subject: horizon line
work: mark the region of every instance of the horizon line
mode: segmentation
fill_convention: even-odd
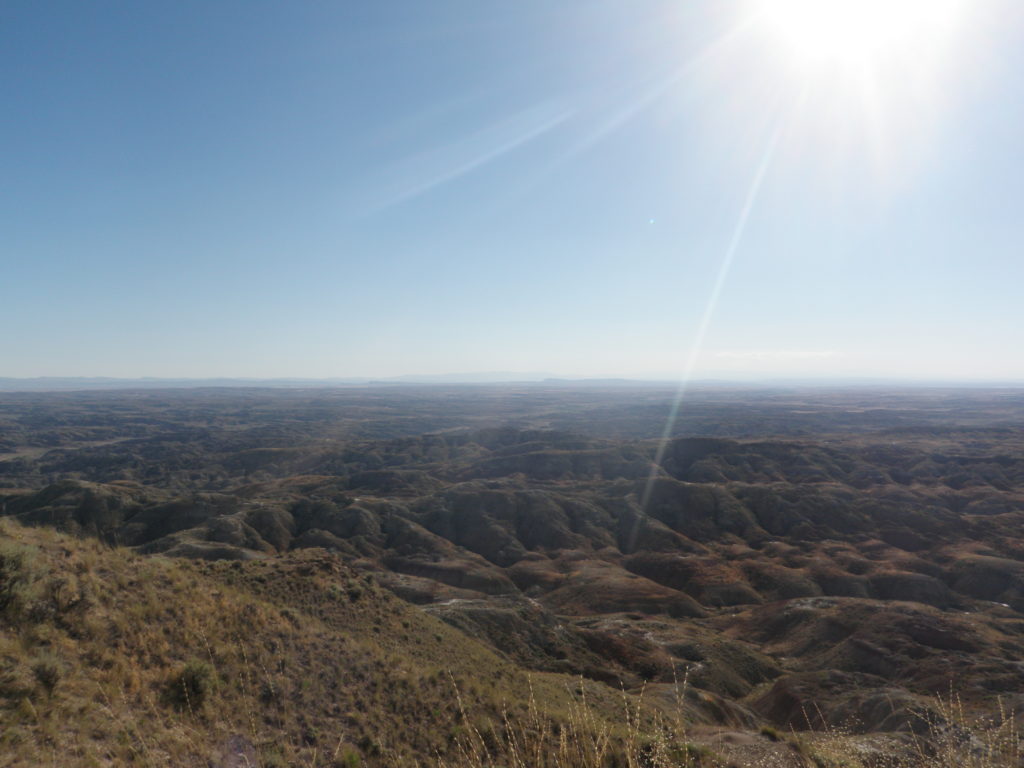
[[[226,376],[184,377],[48,376],[13,377],[0,375],[0,392],[106,389],[163,388],[185,389],[194,388],[313,388],[387,386],[472,386],[483,387],[509,385],[532,386],[543,385],[678,386],[678,378],[654,376],[562,376],[537,373],[479,372],[452,374],[411,374],[377,377],[361,376],[311,377],[290,376],[266,377]],[[837,375],[833,376],[755,376],[749,375],[709,375],[693,379],[690,386],[736,386],[759,387],[783,386],[830,387],[862,387],[895,386],[911,388],[1024,388],[1024,379],[1006,378],[979,378],[872,376]]]

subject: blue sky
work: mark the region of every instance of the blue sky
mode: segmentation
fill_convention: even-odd
[[[939,46],[891,51],[854,77],[845,63],[794,58],[794,44],[754,19],[756,0],[440,2],[7,2],[0,4],[0,259],[6,331],[0,335],[0,376],[347,377],[501,370],[575,376],[843,376],[1024,380],[1024,10],[1009,0],[967,3]]]

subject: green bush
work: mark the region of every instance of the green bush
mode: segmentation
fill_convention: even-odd
[[[204,704],[212,687],[214,676],[212,668],[204,662],[194,660],[185,664],[183,668],[169,679],[166,686],[166,696],[169,703],[181,710],[198,711]]]

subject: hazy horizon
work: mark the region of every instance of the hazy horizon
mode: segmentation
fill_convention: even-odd
[[[15,2],[0,9],[0,95],[4,102],[0,263],[8,332],[0,336],[0,376],[306,379],[452,376],[452,372],[547,372],[561,378],[839,379],[1024,381],[1023,218],[1024,177],[1024,7],[1009,0],[895,0],[891,3],[779,0],[631,4],[595,2],[321,4]]]
[[[621,376],[565,377],[543,372],[478,372],[423,375],[410,374],[392,377],[336,377],[314,378],[292,377],[259,378],[241,377],[78,377],[72,376],[0,377],[0,392],[27,392],[99,390],[222,388],[314,389],[400,387],[445,387],[558,386],[568,390],[592,386],[618,388],[642,387],[675,392],[737,388],[754,390],[788,387],[811,390],[892,388],[897,389],[1024,389],[1024,379],[963,379],[822,376],[814,377],[701,376],[682,381],[667,374],[631,377]]]

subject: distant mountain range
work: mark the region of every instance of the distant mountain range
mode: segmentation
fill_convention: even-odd
[[[500,372],[411,375],[377,378],[366,377],[312,378],[178,378],[52,377],[40,377],[28,378],[0,377],[0,391],[64,391],[102,389],[128,389],[226,387],[312,388],[328,387],[406,385],[516,384],[579,385],[626,385],[651,384],[672,385],[669,379],[659,381],[622,378],[560,378],[545,372]]]
[[[492,372],[486,373],[426,375],[422,376],[410,375],[380,378],[363,377],[323,378],[226,378],[164,378],[68,377],[0,378],[0,391],[35,391],[138,388],[223,387],[281,387],[292,388],[358,386],[390,384],[431,384],[537,382],[550,377],[548,373],[533,373]]]
[[[584,387],[648,386],[677,387],[680,381],[668,375],[641,377],[559,377],[547,372],[523,372],[495,371],[466,373],[406,375],[392,377],[270,378],[221,377],[217,378],[162,378],[152,377],[130,378],[104,377],[0,377],[0,392],[37,391],[61,391],[222,387],[249,388],[324,388],[415,385],[493,385],[503,384]],[[689,386],[742,387],[756,386],[811,387],[908,386],[946,387],[1023,387],[1024,381],[1008,380],[913,380],[880,377],[794,378],[751,378],[711,375],[690,381]]]

